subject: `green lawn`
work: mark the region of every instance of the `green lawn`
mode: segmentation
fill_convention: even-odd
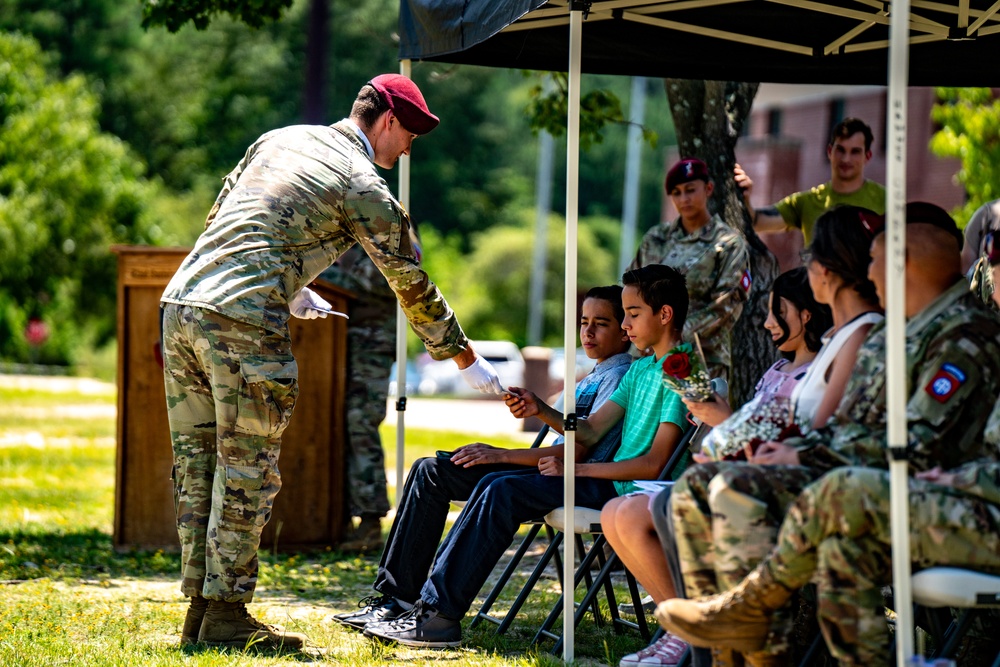
[[[300,553],[262,553],[260,584],[252,611],[261,618],[309,635],[311,648],[304,653],[264,654],[176,647],[186,604],[178,589],[179,556],[168,552],[115,552],[112,547],[115,447],[114,386],[102,385],[74,389],[65,383],[12,387],[7,376],[0,376],[0,665],[10,666],[267,665],[319,662],[341,665],[426,664],[443,661],[456,665],[534,665],[560,662],[547,654],[550,643],[537,650],[528,648],[533,633],[560,593],[553,577],[542,580],[511,630],[504,637],[493,637],[492,626],[466,630],[462,649],[435,651],[380,645],[328,622],[329,614],[350,609],[370,591],[378,556],[348,557],[330,549]],[[577,662],[616,665],[621,656],[643,646],[635,632],[618,636],[587,618],[576,635]],[[451,449],[476,438],[466,435],[407,429],[407,464],[438,449]],[[383,426],[383,441],[395,443],[395,429]],[[504,610],[517,589],[513,585],[497,607]],[[500,446],[522,446],[516,442],[492,441]]]

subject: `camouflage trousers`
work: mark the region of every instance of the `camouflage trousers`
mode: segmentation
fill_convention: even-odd
[[[287,425],[298,393],[297,369],[287,334],[275,334],[201,308],[163,304],[163,348],[166,397],[174,460],[173,473],[177,527],[182,551],[182,593],[233,602],[251,602],[258,578],[258,551],[262,530],[270,518],[273,501],[281,485],[278,463],[281,434]]]
[[[384,452],[378,428],[385,419],[389,379],[392,364],[395,358],[395,299],[381,320],[370,319],[362,322],[360,326],[349,324],[348,329],[349,368],[345,401],[348,437],[346,450],[347,456],[348,493],[351,515],[369,518],[385,516],[389,509]],[[356,315],[352,312],[352,323]]]
[[[817,584],[817,617],[831,654],[843,665],[864,665],[871,667],[894,664],[890,651],[890,633],[885,618],[881,588],[892,583],[889,472],[868,468],[844,468],[833,470],[805,489],[789,510],[768,565],[776,580],[795,590],[812,581]],[[1000,573],[1000,507],[971,496],[923,481],[909,480],[910,552],[915,571],[933,566],[954,566]]]
[[[787,510],[806,486],[817,477],[816,472],[804,467],[754,465],[743,462],[723,462],[699,464],[687,470],[675,484],[671,494],[671,506],[677,552],[687,598],[695,598],[713,595],[733,588],[772,551]],[[789,650],[788,634],[791,628],[791,610],[786,608],[775,613],[766,650],[776,653]]]

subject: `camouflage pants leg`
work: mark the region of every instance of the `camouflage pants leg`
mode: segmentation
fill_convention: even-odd
[[[888,471],[864,468],[845,468],[832,471],[802,492],[785,521],[770,566],[777,579],[793,588],[808,582],[810,561],[815,562],[815,580],[818,585],[818,617],[832,654],[846,664],[878,665],[887,660],[889,637],[884,615],[881,587],[891,583],[890,490]],[[938,565],[950,565],[1000,573],[1000,507],[920,480],[909,480],[911,558],[916,570]]]
[[[715,549],[715,577],[720,590],[729,590],[739,584],[772,550],[787,509],[806,485],[815,477],[815,473],[802,467],[743,464],[722,470],[708,485],[709,503],[712,513],[712,539]],[[772,618],[771,631],[765,650],[770,653],[777,654],[789,651],[793,611],[791,605],[775,612]]]
[[[174,492],[178,532],[182,549],[182,593],[220,600],[250,602],[257,583],[257,554],[261,533],[269,518],[274,498],[281,485],[278,463],[281,433],[287,425],[298,393],[297,370],[287,334],[274,334],[200,308],[165,304],[163,311],[164,378],[174,458]]]
[[[389,379],[392,364],[395,358],[395,301],[392,301],[391,320],[386,322],[368,321],[359,326],[348,326],[349,368],[346,401],[348,440],[347,455],[348,491],[351,515],[368,518],[384,517],[389,509],[384,451],[378,428],[385,419]]]
[[[673,526],[675,548],[686,596],[691,599],[710,595],[719,592],[716,580],[714,563],[715,551],[712,539],[712,515],[708,500],[708,485],[721,468],[736,463],[714,462],[695,465],[685,471],[673,486],[669,507]]]

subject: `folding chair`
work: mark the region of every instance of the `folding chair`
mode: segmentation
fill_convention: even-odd
[[[932,609],[949,607],[962,610],[958,617],[945,628],[936,622],[933,615],[929,616],[928,630],[935,639],[935,654],[929,657],[953,658],[976,616],[988,609],[1000,608],[1000,576],[952,567],[933,567],[917,573],[912,577],[912,593],[915,604]],[[993,663],[993,667],[1000,667],[1000,654]]]
[[[578,624],[589,608],[593,610],[596,624],[603,625],[597,602],[601,589],[605,592],[614,631],[619,634],[625,628],[635,629],[646,642],[652,638],[644,614],[637,614],[635,623],[620,617],[611,580],[611,573],[620,560],[616,553],[605,559],[604,546],[607,542],[600,525],[600,511],[578,506],[575,510],[575,524],[572,529],[577,539],[577,545],[582,559],[574,577],[572,591],[584,580],[587,584],[587,592],[581,602],[576,605],[574,625]],[[697,431],[697,427],[689,427],[658,477],[660,481],[668,479],[681,464],[690,461],[689,447],[691,440]],[[562,638],[552,630],[562,610],[562,595],[532,640],[532,645],[537,644],[544,637],[556,640],[552,653],[558,653],[562,644]],[[558,508],[545,517],[545,522],[558,530],[560,535],[565,532],[565,508]],[[626,579],[635,609],[641,609],[641,598],[634,578],[626,569]],[[593,544],[589,550],[583,550],[582,534],[595,535]],[[600,566],[599,572],[591,581],[591,567],[596,559]],[[564,596],[567,590],[563,585]]]
[[[504,634],[512,623],[527,598],[530,591],[541,576],[547,564],[554,559],[561,586],[562,563],[557,549],[563,537],[539,517],[529,523],[529,531],[485,598],[482,605],[470,623],[470,629],[475,627],[482,621],[488,621],[498,626],[494,634]],[[540,561],[540,565],[535,568],[510,608],[503,617],[494,616],[489,613],[539,533],[544,526],[550,543]],[[620,424],[601,440],[593,456],[601,461],[611,457],[620,442]],[[578,398],[577,410],[580,418],[585,418],[592,410],[595,393],[583,393]],[[550,428],[546,425],[531,447],[538,447]],[[561,396],[556,405],[557,409],[561,408]]]

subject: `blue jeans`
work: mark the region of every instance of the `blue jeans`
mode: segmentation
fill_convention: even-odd
[[[420,591],[426,580],[445,527],[451,500],[468,500],[479,483],[486,478],[513,474],[537,472],[534,467],[501,464],[472,466],[468,468],[459,467],[444,458],[421,458],[414,463],[406,480],[401,500],[381,557],[374,590],[413,604],[420,596]]]
[[[502,473],[487,476],[482,479],[439,550],[432,570],[419,596],[446,617],[459,619],[464,616],[494,567],[511,543],[522,522],[540,518],[563,504],[564,478],[544,476],[533,469],[517,474]],[[576,478],[576,506],[598,509],[617,495],[612,481],[592,478]]]

